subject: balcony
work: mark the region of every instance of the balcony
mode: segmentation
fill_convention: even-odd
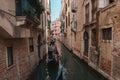
[[[0,38],[21,38],[30,37],[30,30],[31,29],[23,28],[16,26],[16,16],[10,13],[9,13],[6,11],[0,9],[0,29],[1,35],[0,33]]]
[[[10,26],[8,27],[4,26],[0,26],[0,30],[1,34],[0,33],[0,38],[8,39],[9,38],[25,38],[28,37],[26,38],[30,37],[30,30],[29,29],[25,29],[23,28]]]
[[[28,0],[16,0],[16,14],[17,18],[16,16],[17,24],[17,26],[19,26],[23,25],[27,23],[30,25],[32,24],[39,25],[40,23],[40,13],[38,9],[40,8],[36,8],[39,7],[38,5],[37,7],[35,5],[35,7],[31,5],[29,1],[28,3]]]
[[[71,4],[71,11],[74,13],[76,13],[77,9],[76,0],[73,0]]]

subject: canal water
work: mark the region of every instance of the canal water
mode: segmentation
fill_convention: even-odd
[[[53,62],[46,64],[46,60],[43,60],[40,64],[35,70],[31,76],[29,80],[107,80],[107,79],[97,72],[87,65],[87,63],[86,63],[82,60],[78,58],[66,48],[62,45],[61,44],[61,48],[60,51],[62,56],[61,57],[59,63]]]
[[[64,79],[69,80],[109,80],[107,79],[97,72],[87,65],[87,63],[86,63],[82,60],[79,59],[69,51],[68,51],[63,45],[61,49],[62,52],[62,56],[61,61],[63,68],[63,75]]]

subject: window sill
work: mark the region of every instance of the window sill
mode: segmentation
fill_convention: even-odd
[[[90,25],[90,22],[87,22],[82,25],[85,27]]]
[[[33,50],[32,52],[28,52],[31,54],[35,53],[34,52]]]
[[[102,26],[101,25],[101,29],[105,29],[110,28],[114,25],[112,24],[108,24],[110,25]]]
[[[109,9],[110,8],[114,7],[115,5],[116,7],[116,2],[114,2],[108,5],[103,8],[101,8],[102,13],[103,12]]]
[[[111,40],[102,40],[102,42],[107,43],[111,43],[113,41]]]
[[[7,70],[9,70],[13,68],[14,66],[14,64],[10,65],[12,66],[7,66]]]

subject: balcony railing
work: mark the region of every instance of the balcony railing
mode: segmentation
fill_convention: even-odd
[[[71,10],[74,14],[77,10],[77,7],[76,0],[73,0],[71,4]]]
[[[16,16],[21,17],[19,16],[24,16],[28,19],[38,24],[40,24],[40,13],[37,13],[36,9],[32,6],[30,4],[27,0],[17,0],[16,5]]]

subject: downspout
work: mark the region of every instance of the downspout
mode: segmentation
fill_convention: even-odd
[[[96,40],[97,38],[96,45],[96,49],[98,53],[98,57],[97,64],[99,67],[99,64],[100,52],[99,39],[99,33],[100,35],[99,30],[99,20],[100,14],[100,10],[98,10],[97,12],[96,19],[97,17],[96,26],[97,26],[96,29]]]

